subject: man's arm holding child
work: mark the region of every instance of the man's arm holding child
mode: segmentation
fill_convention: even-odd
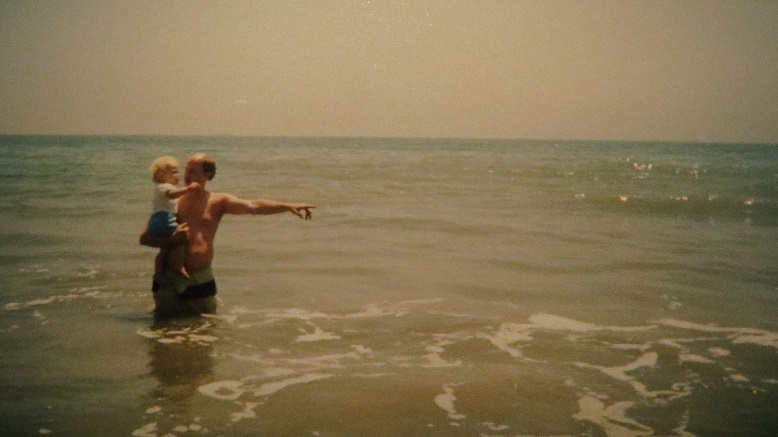
[[[172,235],[168,236],[161,236],[151,235],[146,227],[139,236],[139,244],[150,247],[159,248],[172,245],[183,244],[187,241],[188,224],[183,223],[178,225],[178,226]]]

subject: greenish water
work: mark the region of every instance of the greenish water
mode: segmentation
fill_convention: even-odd
[[[778,262],[778,147],[766,145],[440,140],[135,137],[0,137],[0,277],[0,430],[7,435],[374,435],[538,435],[774,435],[778,429]],[[218,316],[155,325],[151,316],[150,275],[155,252],[136,243],[150,211],[152,185],[147,168],[155,156],[172,153],[182,161],[198,150],[215,156],[219,172],[207,188],[241,195],[318,204],[313,222],[291,216],[226,217],[217,236],[215,264],[220,303]]]

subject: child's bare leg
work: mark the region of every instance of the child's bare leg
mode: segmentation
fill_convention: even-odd
[[[158,253],[155,258],[154,269],[154,274],[153,278],[155,282],[161,282],[162,280],[166,259],[168,256],[169,249],[166,247],[162,247]]]
[[[184,266],[185,257],[186,253],[186,245],[181,244],[169,247],[167,257],[167,262],[171,269],[175,271],[180,273],[185,278],[189,279],[189,275],[187,271]]]

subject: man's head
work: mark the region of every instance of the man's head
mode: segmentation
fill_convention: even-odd
[[[205,182],[212,180],[216,172],[216,167],[215,162],[212,157],[204,153],[197,153],[188,160],[185,170],[184,180],[187,185],[193,182],[197,182],[204,185]]]

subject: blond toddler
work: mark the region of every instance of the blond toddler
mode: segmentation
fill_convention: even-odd
[[[171,236],[176,229],[178,224],[176,217],[177,207],[177,199],[191,191],[199,188],[199,184],[194,183],[179,189],[179,166],[177,160],[171,156],[163,156],[155,159],[150,168],[152,178],[155,183],[153,198],[153,211],[148,223],[148,229],[151,234],[157,236]],[[186,244],[180,244],[160,247],[160,252],[155,261],[155,270],[154,279],[159,281],[166,265],[186,278],[190,277],[184,266],[186,251]]]

